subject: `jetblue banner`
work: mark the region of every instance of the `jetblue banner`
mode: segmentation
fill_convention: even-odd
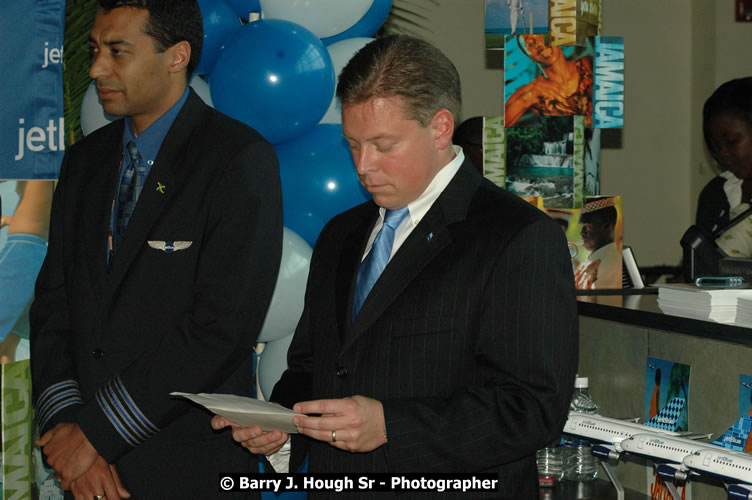
[[[56,179],[64,150],[62,65],[65,0],[1,0],[0,5],[0,32],[2,39],[0,46],[0,67],[3,71],[0,79],[0,179]]]

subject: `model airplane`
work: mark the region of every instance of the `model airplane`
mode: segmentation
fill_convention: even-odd
[[[675,398],[660,412],[647,423],[652,425],[643,424],[590,414],[575,412],[570,413],[564,429],[564,433],[584,438],[595,443],[592,448],[592,453],[600,458],[607,459],[618,459],[623,450],[621,445],[624,440],[641,433],[650,433],[668,436],[680,436],[674,430],[679,417],[687,402],[682,398]]]
[[[684,458],[697,452],[710,449],[722,449],[709,443],[700,442],[678,436],[666,436],[655,433],[640,433],[632,436],[621,443],[622,450],[631,455],[640,456],[649,459],[656,463],[656,469],[659,476],[666,481],[672,482],[676,481],[683,482],[687,480],[689,475],[688,470],[683,463]]]
[[[592,454],[602,459],[619,459],[622,453],[645,457],[655,462],[658,475],[669,483],[686,481],[691,474],[708,474],[718,476],[727,482],[726,486],[729,498],[740,498],[752,500],[752,455],[743,452],[752,427],[752,418],[743,417],[717,439],[711,443],[697,440],[697,436],[691,437],[675,430],[677,422],[686,403],[682,398],[676,398],[660,412],[645,424],[571,411],[563,432],[593,441]]]
[[[646,457],[657,463],[657,472],[664,480],[675,481],[673,480],[684,481],[688,478],[687,468],[683,461],[687,456],[704,451],[717,452],[726,449],[743,454],[744,447],[747,437],[746,435],[740,435],[740,429],[746,429],[746,433],[749,433],[750,422],[748,417],[742,417],[718,439],[711,443],[698,441],[681,436],[659,436],[654,433],[644,433],[636,434],[621,443],[622,450],[630,454]]]
[[[749,454],[725,450],[714,445],[713,449],[705,449],[684,457],[683,463],[690,471],[718,476],[722,478],[726,484],[728,498],[752,500],[752,458]]]

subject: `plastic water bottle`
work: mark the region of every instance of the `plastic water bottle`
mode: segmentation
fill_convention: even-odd
[[[564,476],[566,480],[587,481],[595,479],[598,471],[598,459],[591,452],[591,445],[587,440],[576,438],[569,438],[566,442],[564,457]],[[577,377],[575,381],[575,390],[570,405],[570,411],[575,411],[592,414],[597,413],[598,407],[589,394],[589,382],[587,377]]]
[[[562,479],[564,474],[563,463],[563,448],[558,438],[554,443],[536,452],[536,457],[538,473],[539,486],[542,488],[553,488]]]

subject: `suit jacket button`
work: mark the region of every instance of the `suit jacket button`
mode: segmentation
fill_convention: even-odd
[[[344,377],[348,375],[348,371],[347,368],[343,367],[337,367],[336,372],[335,372],[338,377]]]
[[[97,348],[98,349],[94,349],[92,353],[92,358],[95,359],[99,359],[103,357],[104,353],[102,350]]]

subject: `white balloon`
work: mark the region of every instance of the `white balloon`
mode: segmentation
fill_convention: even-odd
[[[190,86],[203,101],[210,107],[214,108],[213,102],[211,98],[209,83],[204,79],[198,75],[194,75],[191,79],[189,83]]]
[[[92,81],[86,91],[82,101],[80,118],[83,135],[86,136],[98,129],[122,117],[110,115],[105,112],[99,99],[96,90],[95,82]],[[210,92],[209,84],[198,75],[194,75],[191,79],[189,83],[191,87],[206,104],[213,107]]]
[[[258,361],[258,385],[265,400],[270,397],[274,386],[276,384],[287,367],[287,353],[294,334],[290,334],[282,338],[266,343]]]
[[[347,63],[354,56],[356,52],[375,39],[367,37],[356,37],[354,38],[346,39],[339,41],[327,46],[332,62],[335,74],[337,79]],[[341,104],[335,93],[329,107],[319,123],[326,123],[337,124],[341,123]]]
[[[257,340],[259,342],[267,342],[281,338],[294,332],[303,309],[305,291],[312,252],[311,248],[306,241],[293,231],[285,227],[283,235],[283,245],[281,263],[275,288],[265,320]]]
[[[281,19],[293,22],[306,28],[320,38],[330,37],[343,32],[355,25],[369,10],[374,0],[259,0],[264,19]]]

